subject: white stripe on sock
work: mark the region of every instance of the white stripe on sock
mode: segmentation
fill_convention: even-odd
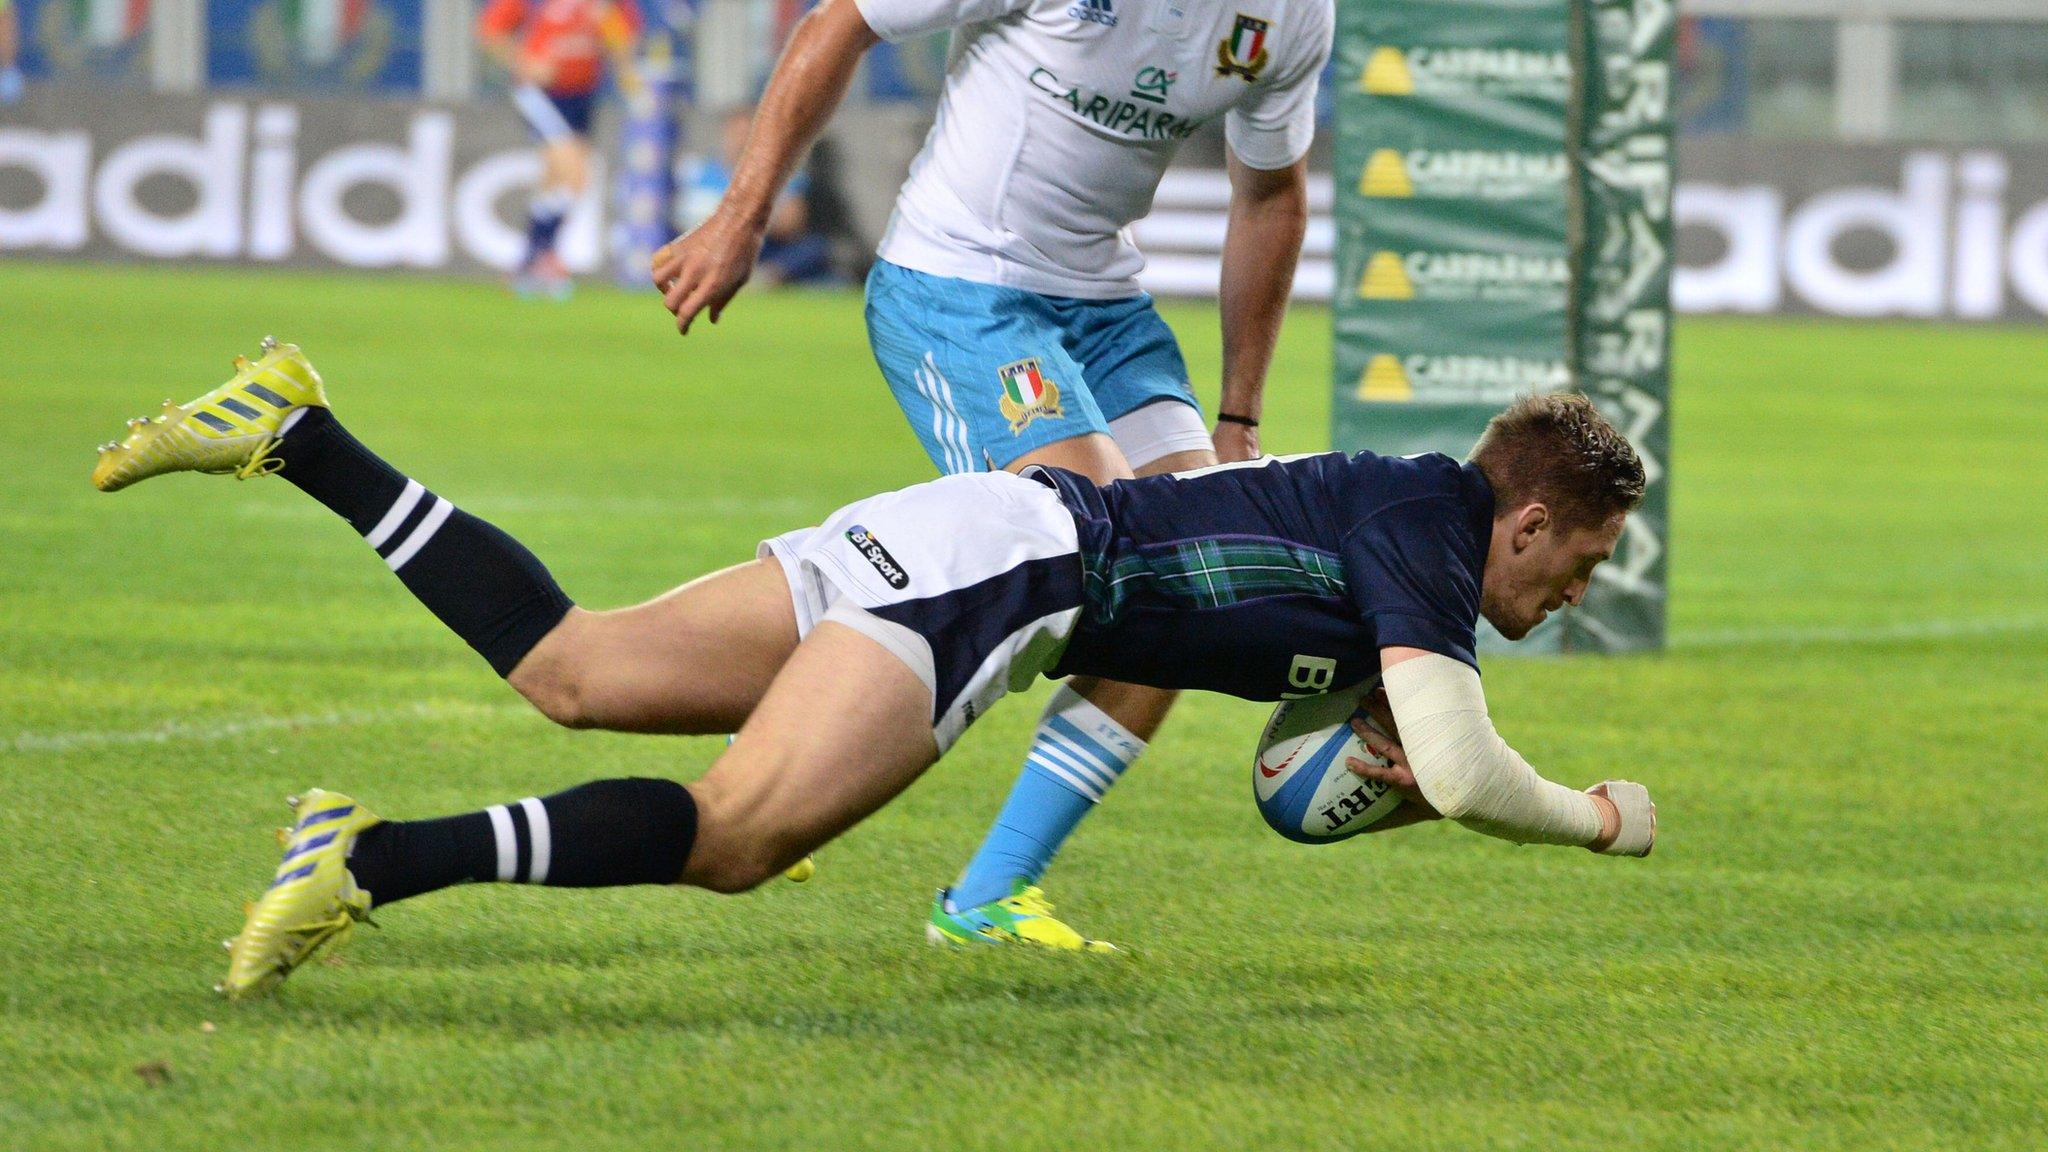
[[[387,566],[395,572],[414,557],[431,539],[454,510],[452,503],[444,498],[437,497],[434,505],[401,546],[386,558]]]
[[[408,479],[400,495],[380,521],[365,537],[367,543],[374,549],[381,548],[398,529],[413,510],[425,493],[424,487],[417,481]]]
[[[497,881],[502,882],[511,882],[515,879],[516,863],[516,836],[508,809],[502,805],[493,805],[486,810],[494,831],[497,860]]]
[[[280,438],[290,431],[311,409],[305,407],[301,407],[290,412],[280,426],[277,434]]]
[[[1082,796],[1098,802],[1103,798],[1103,792],[1097,784],[1080,776],[1071,769],[1035,752],[1026,758],[1026,766],[1034,766],[1057,778]]]
[[[1055,768],[1067,775],[1086,782],[1091,793],[1105,793],[1113,783],[1113,779],[1105,780],[1100,773],[1041,742],[1033,747],[1028,754],[1027,759],[1035,760],[1049,768]]]
[[[1064,763],[1094,780],[1105,791],[1116,782],[1120,772],[1103,766],[1096,758],[1050,731],[1041,731],[1033,750],[1033,754],[1044,754],[1050,759]]]
[[[531,849],[531,858],[525,883],[544,884],[547,878],[551,854],[551,836],[549,820],[544,806],[538,798],[528,797],[519,802],[526,815]]]
[[[545,141],[554,142],[574,135],[573,130],[556,105],[539,88],[532,85],[520,85],[513,93],[514,104],[529,124]]]

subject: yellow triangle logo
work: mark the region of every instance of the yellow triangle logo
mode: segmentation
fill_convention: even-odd
[[[1407,198],[1414,196],[1414,188],[1401,154],[1393,149],[1380,149],[1373,154],[1363,172],[1360,185],[1361,194],[1368,197]]]
[[[1373,357],[1362,376],[1356,395],[1361,401],[1404,402],[1413,400],[1413,390],[1410,380],[1397,358],[1390,354],[1383,353]]]
[[[1405,55],[1394,46],[1382,46],[1373,52],[1364,71],[1361,82],[1361,90],[1368,94],[1388,96],[1405,96],[1414,94],[1415,86]]]
[[[1382,250],[1372,257],[1360,282],[1359,295],[1363,299],[1405,301],[1416,299],[1415,289],[1399,256],[1395,252]]]

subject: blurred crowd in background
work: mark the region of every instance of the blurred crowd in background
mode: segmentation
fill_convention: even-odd
[[[1894,0],[1833,6],[1802,0],[1698,0],[1681,5],[1681,130],[1688,134],[1733,133],[1776,139],[1807,139],[1866,131],[1874,117],[1878,136],[1921,141],[2008,143],[2048,141],[2048,4],[2033,0]],[[502,90],[509,78],[476,43],[473,0],[0,0],[0,100],[16,99],[25,85],[67,78],[148,86],[190,72],[208,89],[351,92],[434,98],[480,98]],[[730,107],[758,89],[790,29],[809,6],[804,0],[652,0],[647,32],[666,41],[663,63],[679,70],[710,106]],[[851,98],[854,102],[926,103],[935,98],[944,66],[944,37],[875,49]],[[197,36],[168,33],[167,26],[197,22]],[[190,62],[152,59],[167,52],[198,56]],[[1831,6],[1846,14],[1820,17]]]
[[[1675,108],[1680,135],[1678,306],[1685,311],[1773,311],[1785,306],[1830,312],[1987,318],[2048,312],[2048,0],[1680,0]],[[68,183],[46,179],[44,200],[10,185],[7,163],[51,169],[65,157],[55,134],[79,128],[91,136],[94,163],[171,115],[168,101],[145,126],[142,102],[109,103],[123,91],[240,102],[254,143],[296,133],[301,165],[376,125],[359,110],[384,99],[448,113],[453,128],[449,255],[429,262],[402,251],[384,262],[509,270],[520,264],[512,181],[533,176],[498,165],[489,151],[527,135],[515,110],[514,60],[492,45],[482,0],[0,0],[0,130],[14,123],[48,135],[0,149],[0,247],[93,254],[100,233],[113,233],[122,253],[178,255],[177,244],[123,239],[112,194],[53,205]],[[637,125],[614,67],[596,92],[596,160],[608,168],[605,207],[572,214],[561,245],[572,267],[588,272],[609,253],[622,280],[654,233],[682,231],[703,218],[724,188],[754,100],[808,0],[640,0],[623,77],[659,87],[661,99]],[[839,117],[783,200],[765,276],[790,282],[851,281],[862,273],[943,80],[947,40],[878,45],[866,58]],[[1191,139],[1138,238],[1152,259],[1146,286],[1158,292],[1212,292],[1221,230],[1221,141]],[[1332,291],[1327,131],[1311,158],[1313,222],[1296,294],[1327,299]],[[383,248],[349,243],[349,224],[300,223],[317,248],[347,263],[376,267]],[[255,217],[242,236],[187,244],[202,255],[262,256]],[[624,185],[664,156],[659,212]],[[276,231],[279,260],[305,259],[306,245]],[[514,3],[536,19],[569,0]],[[316,187],[292,211],[320,217]],[[504,229],[479,213],[488,191]],[[78,211],[94,216],[91,231],[67,222]],[[1933,267],[1946,285],[1916,290]],[[264,110],[290,103],[290,125]],[[1931,228],[1942,242],[1915,247]]]

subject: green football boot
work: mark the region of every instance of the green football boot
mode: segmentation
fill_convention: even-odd
[[[91,480],[97,489],[110,493],[159,474],[181,471],[234,475],[241,480],[275,471],[281,464],[268,454],[295,413],[310,407],[329,407],[321,377],[297,347],[265,337],[258,361],[236,357],[234,378],[183,406],[166,399],[158,416],[131,419],[124,439],[101,445]]]
[[[358,888],[345,863],[358,834],[380,820],[346,795],[315,789],[288,801],[294,809],[294,827],[279,830],[285,851],[267,891],[249,908],[242,932],[224,943],[230,953],[230,973],[217,990],[235,1001],[265,995],[324,947],[345,942],[357,922],[369,919],[371,895]]]
[[[1013,944],[1067,951],[1111,953],[1119,950],[1109,942],[1089,939],[1052,915],[1052,906],[1039,888],[1018,880],[1011,895],[971,908],[948,910],[948,890],[941,889],[935,897],[926,930],[928,942],[938,945]]]

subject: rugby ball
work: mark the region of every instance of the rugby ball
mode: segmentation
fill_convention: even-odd
[[[1362,700],[1377,684],[1376,678],[1354,688],[1279,704],[1261,736],[1253,766],[1254,795],[1261,815],[1274,831],[1296,843],[1330,844],[1363,833],[1398,807],[1402,798],[1390,785],[1358,776],[1346,767],[1349,756],[1384,765],[1387,761],[1369,752],[1349,726],[1354,715],[1363,715]]]

